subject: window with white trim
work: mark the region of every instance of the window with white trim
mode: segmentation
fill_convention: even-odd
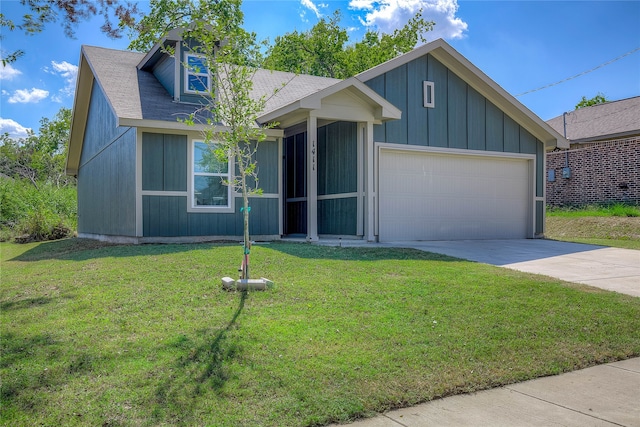
[[[215,148],[214,144],[210,144],[200,141],[193,141],[192,170],[193,176],[192,195],[192,208],[230,208],[230,187],[222,181],[229,181],[230,177],[230,160],[226,162],[219,161],[214,152]]]
[[[211,76],[207,66],[205,57],[200,55],[185,53],[185,93],[205,93],[210,91],[211,87]]]

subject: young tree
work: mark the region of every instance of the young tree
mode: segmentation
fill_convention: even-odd
[[[104,17],[104,22],[100,29],[111,38],[121,38],[122,29],[133,24],[134,18],[138,13],[137,4],[128,1],[114,0],[22,0],[21,3],[26,9],[21,22],[17,23],[7,18],[5,14],[0,13],[0,30],[1,28],[0,41],[5,37],[7,31],[21,30],[28,36],[40,33],[47,24],[61,21],[65,34],[72,39],[75,34],[75,28],[79,22],[99,15]],[[21,49],[5,54],[3,51],[1,61],[4,66],[15,61],[26,53]],[[112,22],[112,18],[116,18],[117,24]]]
[[[598,94],[592,98],[590,99],[585,99],[587,98],[583,95],[581,100],[575,107],[576,110],[582,108],[600,104],[605,103],[609,101],[610,100],[606,99],[605,95],[599,92],[598,93]]]
[[[130,46],[137,48],[147,48],[151,40],[148,34],[160,35],[173,28],[182,27],[182,41],[203,60],[199,63],[183,65],[210,76],[212,83],[209,90],[202,91],[203,106],[186,121],[191,124],[200,123],[206,124],[203,136],[211,151],[202,156],[207,168],[215,168],[232,162],[231,178],[224,183],[242,195],[244,258],[242,279],[250,279],[247,260],[250,249],[249,215],[250,211],[249,198],[262,192],[259,187],[256,153],[258,146],[266,137],[266,131],[276,124],[258,126],[257,121],[258,114],[264,109],[266,98],[252,96],[253,80],[260,58],[259,47],[255,41],[255,34],[251,34],[242,29],[243,16],[240,0],[201,2],[194,0],[152,0],[151,5],[152,12],[138,24],[137,29],[146,29]]]
[[[348,46],[348,34],[345,28],[340,27],[341,14],[337,11],[330,18],[322,18],[311,30],[304,32],[294,31],[283,36],[276,37],[274,45],[269,48],[265,62],[266,68],[297,73],[344,79],[366,70],[413,49],[418,42],[426,42],[424,34],[433,29],[434,22],[425,20],[420,11],[402,28],[393,32],[393,34],[379,33],[369,30],[360,41]]]

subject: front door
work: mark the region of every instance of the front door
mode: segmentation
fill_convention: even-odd
[[[285,235],[307,235],[307,177],[306,158],[307,160],[306,139],[307,133],[303,132],[295,135],[284,138],[284,206],[284,219],[283,223]]]

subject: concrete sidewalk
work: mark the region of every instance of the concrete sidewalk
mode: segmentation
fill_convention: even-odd
[[[349,425],[353,427],[416,427],[439,426],[505,426],[524,427],[555,426],[577,427],[590,426],[611,426],[640,427],[640,357],[628,360],[606,364],[551,377],[547,377],[470,394],[454,396],[436,400],[413,407],[397,410],[369,419],[358,421]]]

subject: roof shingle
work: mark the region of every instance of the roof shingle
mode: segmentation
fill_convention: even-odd
[[[582,108],[566,113],[566,137],[572,142],[586,142],[640,135],[640,96]],[[564,135],[564,123],[563,114],[546,122],[559,133]]]

